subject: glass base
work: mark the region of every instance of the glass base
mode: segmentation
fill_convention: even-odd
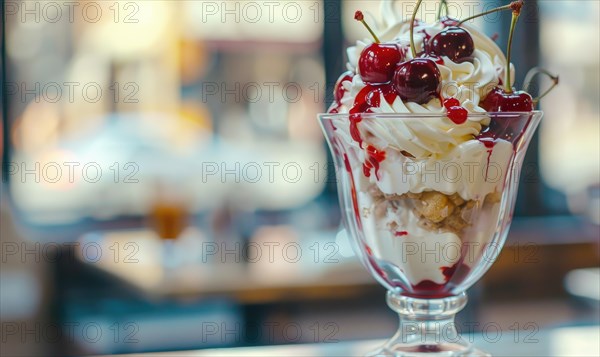
[[[453,357],[457,356],[464,357],[491,357],[491,355],[487,353],[480,351],[476,349],[472,349],[469,351],[458,352],[454,352],[446,350],[441,352],[430,352],[432,351],[418,352],[393,351],[386,348],[382,348],[378,350],[370,353],[364,357],[397,357],[422,356],[426,357],[431,356],[444,356]]]
[[[428,299],[414,298],[400,295],[396,292],[388,291],[387,296],[387,302],[389,307],[400,315],[400,326],[395,335],[379,349],[368,354],[367,357],[386,356],[394,357],[417,356],[443,356],[447,357],[470,356],[489,356],[491,355],[475,349],[469,342],[460,337],[456,329],[454,318],[455,314],[464,308],[468,299],[465,293],[455,296],[437,299]]]

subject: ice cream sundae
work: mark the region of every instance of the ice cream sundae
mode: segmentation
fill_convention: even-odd
[[[355,19],[363,24],[371,35],[371,39],[360,41],[348,49],[348,71],[341,75],[334,89],[334,102],[329,109],[330,119],[323,123],[336,157],[348,178],[348,203],[354,214],[355,231],[364,254],[363,261],[382,283],[406,296],[426,298],[454,296],[478,279],[486,269],[473,273],[484,258],[491,258],[496,244],[502,244],[514,199],[502,199],[511,184],[511,171],[527,144],[526,132],[538,124],[533,107],[540,99],[513,88],[515,70],[510,61],[512,36],[524,2],[516,1],[495,10],[512,10],[512,17],[507,56],[491,38],[466,23],[445,16],[430,25],[415,18],[421,1],[417,2],[412,18],[401,22],[394,14],[393,1],[383,1],[384,21],[376,28],[371,28],[362,11],[356,11]],[[497,113],[507,114],[499,119]]]
[[[363,12],[356,11],[355,18],[366,27],[372,39],[360,41],[348,50],[348,71],[341,75],[334,89],[335,100],[328,113],[318,116],[333,154],[345,227],[353,239],[355,251],[374,277],[388,289],[387,304],[400,315],[400,326],[396,334],[371,356],[407,356],[420,355],[459,356],[486,356],[457,334],[453,316],[466,305],[466,290],[488,270],[506,240],[516,196],[520,168],[529,142],[542,116],[534,107],[558,82],[558,78],[541,69],[532,69],[527,78],[543,73],[555,83],[535,100],[529,93],[513,89],[515,70],[510,62],[513,33],[524,2],[519,0],[484,13],[507,10],[513,11],[506,57],[493,40],[466,23],[471,17],[462,21],[440,16],[435,23],[429,24],[415,18],[422,0],[418,0],[410,20],[400,20],[391,1],[383,1],[383,22],[373,29]]]

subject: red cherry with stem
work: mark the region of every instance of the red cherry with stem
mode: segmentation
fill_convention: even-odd
[[[404,58],[397,44],[389,44],[373,43],[365,48],[361,54],[358,63],[358,71],[362,79],[365,83],[376,84],[380,84],[387,83],[392,80],[396,67]]]
[[[381,84],[391,82],[397,64],[404,60],[404,55],[398,44],[392,43],[382,44],[370,27],[364,20],[364,16],[361,11],[357,11],[355,15],[355,19],[363,24],[374,38],[375,42],[366,47],[362,52],[358,61],[358,71],[362,79],[365,83],[376,84]]]
[[[416,14],[423,0],[418,0],[412,16],[410,30],[410,43],[413,59],[403,63],[396,69],[393,80],[394,87],[397,92],[404,101],[415,102],[419,104],[423,104],[429,101],[432,97],[437,97],[441,86],[441,74],[436,64],[431,59],[423,58],[417,58],[417,55],[414,43],[414,30]]]
[[[335,85],[334,90],[334,98],[336,102],[340,102],[344,95],[346,91],[346,90],[342,85],[344,81],[352,81],[353,79],[353,73],[350,71],[346,71],[340,76]]]
[[[437,97],[440,90],[441,82],[441,74],[437,66],[432,60],[424,58],[417,58],[401,64],[396,71],[393,80],[394,88],[401,98],[405,101],[421,104],[427,103],[432,98]]]
[[[449,58],[454,62],[462,62],[471,58],[475,48],[473,39],[469,32],[459,27],[451,26],[445,29],[436,35],[429,41],[428,48],[428,52],[440,56],[445,56]]]
[[[523,91],[512,91],[509,93],[499,87],[495,87],[479,105],[488,112],[531,112],[534,108],[534,102],[532,96]]]
[[[534,104],[531,95],[523,91],[516,92],[511,86],[510,67],[511,51],[514,32],[520,13],[522,5],[522,1],[511,3],[513,11],[507,49],[507,60],[505,72],[505,79],[504,83],[505,89],[496,86],[483,100],[479,105],[489,112],[529,112],[534,110]]]

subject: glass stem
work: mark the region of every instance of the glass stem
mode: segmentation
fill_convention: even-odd
[[[465,293],[450,297],[434,299],[424,299],[408,297],[389,291],[387,295],[387,303],[390,308],[399,314],[400,320],[399,328],[397,332],[376,355],[401,356],[405,353],[418,352],[441,353],[451,351],[457,356],[469,354],[473,352],[471,344],[460,337],[457,331],[454,319],[456,313],[463,309],[467,302],[467,297]]]

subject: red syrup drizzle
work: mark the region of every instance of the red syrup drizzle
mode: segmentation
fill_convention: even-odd
[[[463,282],[470,272],[470,268],[460,261],[459,262],[450,267],[444,267],[440,268],[446,280],[445,284],[438,284],[430,280],[424,280],[417,284],[412,286],[412,292],[403,293],[403,295],[420,298],[441,298],[454,295],[450,291],[453,287]]]
[[[496,141],[494,140],[496,139],[483,137],[484,138],[478,138],[479,141],[484,144],[484,145],[487,149],[487,160],[485,176],[485,181],[487,182],[488,175],[491,157]]]
[[[488,157],[485,178],[487,182],[488,172],[492,153],[495,145],[498,140],[505,140],[511,142],[513,145],[513,155],[516,155],[517,145],[523,135],[527,129],[531,121],[531,116],[524,121],[520,115],[509,117],[492,119],[489,126],[484,129],[476,138],[479,141],[487,148]]]
[[[426,352],[424,353],[431,352],[443,352],[439,346],[435,345],[419,345],[416,349],[415,351],[410,351],[413,352]]]
[[[392,83],[377,85],[367,84],[356,96],[353,106],[350,110],[350,114],[372,113],[370,108],[375,107],[379,107],[381,103],[380,98],[382,94],[387,103],[393,103],[397,96]]]
[[[379,181],[380,178],[379,173],[380,163],[384,161],[386,155],[385,151],[381,151],[377,149],[372,145],[368,145],[366,149],[367,156],[366,160],[363,165],[363,172],[366,177],[371,177],[371,169],[374,169],[376,177]]]
[[[488,167],[489,169],[490,159],[497,140],[507,140],[513,144],[513,153],[516,153],[516,145],[524,134],[531,122],[531,115],[524,121],[520,115],[512,117],[507,117],[499,119],[493,119],[487,127],[476,137],[488,150]],[[441,270],[446,279],[446,283],[442,284],[438,284],[429,280],[422,281],[417,284],[412,286],[412,291],[403,294],[407,296],[421,298],[440,298],[452,296],[450,292],[452,288],[463,282],[469,274],[471,269],[461,261],[450,267],[442,267]],[[487,169],[486,171],[486,181],[487,179]]]
[[[396,237],[401,237],[409,235],[407,231],[397,231],[399,232],[395,232],[394,235]]]
[[[362,120],[362,116],[359,114],[350,114],[349,118],[350,124],[349,129],[352,139],[359,143],[359,145],[362,149],[362,139],[360,134],[360,130],[358,129],[358,125]]]
[[[363,142],[358,125],[362,120],[361,113],[371,113],[371,107],[380,107],[382,95],[387,103],[393,103],[397,97],[392,84],[387,84],[379,85],[367,84],[357,95],[353,106],[350,111],[350,136],[358,143],[361,148],[363,147]],[[376,178],[379,179],[379,171],[380,163],[384,161],[386,156],[386,152],[371,145],[369,145],[365,148],[367,157],[363,165],[363,172],[366,177],[371,177],[371,169],[374,169]]]
[[[333,114],[337,114],[342,106],[341,101],[344,95],[347,91],[345,87],[343,86],[343,82],[348,81],[352,82],[354,74],[350,71],[348,71],[343,73],[337,81],[334,88],[334,101],[328,110],[328,113]]]

